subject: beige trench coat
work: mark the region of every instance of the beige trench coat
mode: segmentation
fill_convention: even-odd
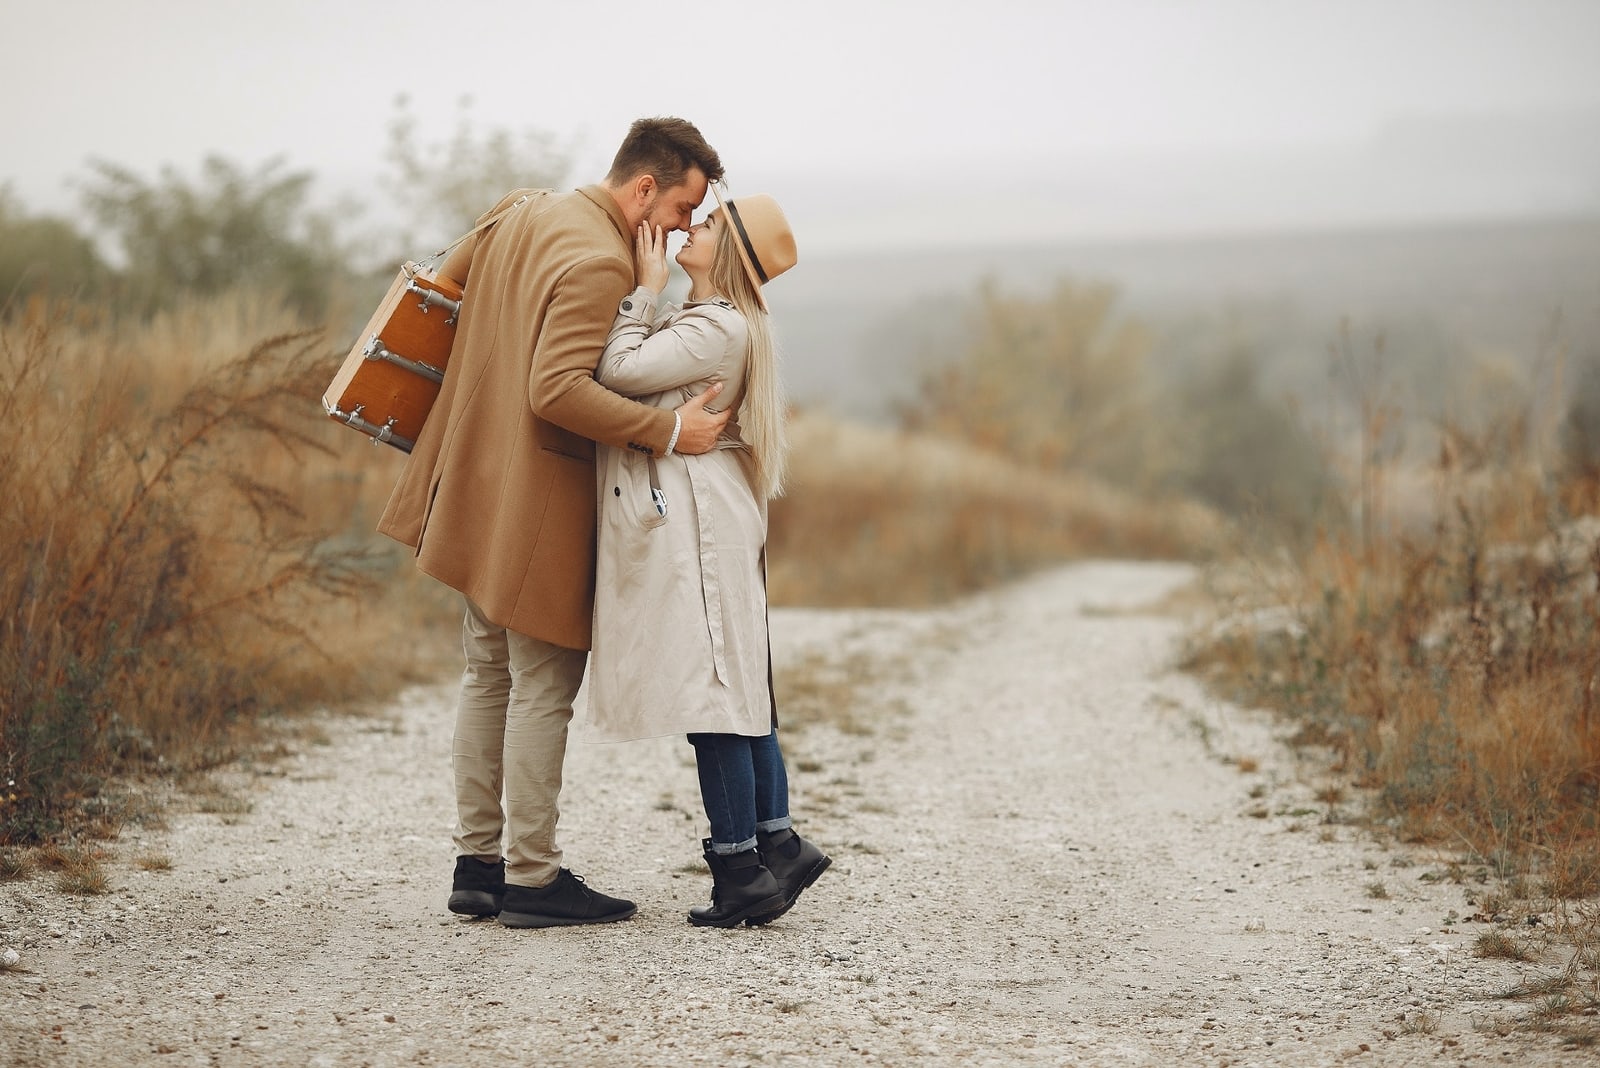
[[[595,626],[590,663],[588,739],[609,741],[696,732],[765,736],[773,727],[764,572],[767,504],[753,489],[748,453],[738,439],[735,418],[718,448],[704,455],[651,457],[634,450],[607,448],[599,450],[599,521]],[[604,386],[663,409],[675,408],[714,381],[722,381],[727,405],[736,406],[742,398],[749,345],[744,317],[723,301],[664,307],[657,316],[652,292],[641,287],[623,300],[595,375]]]
[[[379,531],[416,549],[419,569],[471,598],[492,622],[522,634],[571,648],[587,648],[591,636],[594,581],[596,440],[644,456],[664,453],[677,423],[672,412],[629,401],[596,383],[593,375],[619,302],[634,283],[633,235],[611,194],[598,185],[566,193],[514,190],[494,210],[516,203],[502,219],[461,245],[440,268],[466,285],[460,318],[442,388],[380,520]]]

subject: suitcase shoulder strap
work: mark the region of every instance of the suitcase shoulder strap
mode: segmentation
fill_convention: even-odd
[[[486,216],[471,229],[434,254],[430,259],[437,261],[463,242],[497,222],[512,210],[526,202],[537,194],[541,194],[546,191],[540,190],[525,193],[503,208]]]

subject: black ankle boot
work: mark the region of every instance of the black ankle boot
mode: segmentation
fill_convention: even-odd
[[[774,876],[763,866],[756,848],[739,853],[724,855],[713,852],[710,839],[703,839],[704,856],[714,879],[711,906],[694,906],[689,913],[689,921],[698,926],[733,927],[751,917],[779,911],[785,906],[785,898]]]
[[[774,832],[758,832],[758,851],[763,864],[775,876],[784,898],[784,904],[777,911],[767,914],[757,914],[746,922],[754,926],[774,920],[793,907],[802,892],[814,882],[831,863],[831,859],[816,846],[806,841],[788,827]]]

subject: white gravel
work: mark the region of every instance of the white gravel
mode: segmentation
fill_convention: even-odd
[[[66,898],[45,874],[0,887],[0,1064],[319,1065],[833,1065],[837,1064],[1072,1065],[1596,1064],[1598,1056],[1525,1030],[1501,1037],[1492,1026],[1528,1008],[1494,998],[1528,968],[1474,957],[1463,888],[1434,880],[1445,858],[1393,849],[1346,825],[1324,825],[1318,768],[1286,751],[1265,716],[1217,703],[1170,666],[1183,621],[1143,609],[1192,577],[1183,566],[1087,562],[936,612],[778,611],[773,622],[779,658],[871,656],[879,666],[861,687],[857,734],[822,726],[785,731],[797,822],[836,862],[789,916],[766,929],[693,929],[683,913],[706,898],[710,880],[697,866],[701,824],[689,747],[681,741],[570,746],[563,823],[568,862],[596,886],[640,902],[632,922],[585,929],[515,931],[445,913],[451,857],[448,759],[454,680],[414,691],[378,718],[329,718],[328,738],[270,767],[233,768],[224,777],[254,803],[248,814],[179,813],[166,831],[122,839],[106,897]],[[133,857],[165,853],[172,871],[142,871]],[[1224,757],[1259,761],[1248,774]]]

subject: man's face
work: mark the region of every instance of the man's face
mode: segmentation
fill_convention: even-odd
[[[692,167],[682,184],[666,189],[658,189],[647,206],[643,222],[650,227],[661,227],[664,232],[679,230],[687,231],[694,211],[704,199],[708,189],[708,184],[705,174],[697,167]]]

